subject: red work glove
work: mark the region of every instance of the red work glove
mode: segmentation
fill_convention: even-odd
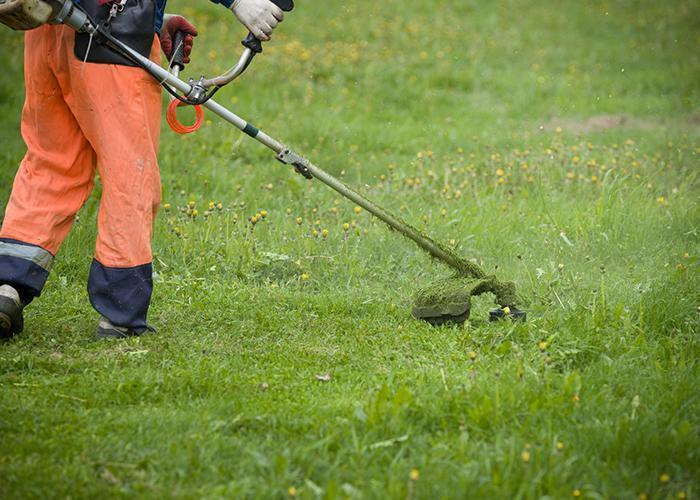
[[[183,62],[186,64],[190,62],[190,56],[193,44],[193,37],[197,35],[197,29],[183,17],[178,15],[165,15],[163,25],[160,34],[160,42],[162,51],[169,61],[172,56],[172,52],[174,48],[172,40],[176,32],[181,31],[186,33],[183,44]]]

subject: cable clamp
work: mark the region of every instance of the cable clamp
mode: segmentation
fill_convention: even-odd
[[[307,179],[312,179],[313,177],[308,168],[309,161],[288,148],[284,148],[280,153],[276,155],[276,159],[282,163],[285,164],[294,166],[296,171]]]

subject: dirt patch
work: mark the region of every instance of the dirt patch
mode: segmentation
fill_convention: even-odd
[[[642,119],[626,115],[597,115],[584,119],[555,118],[540,126],[541,129],[551,131],[559,128],[566,132],[573,133],[588,133],[619,128],[642,129],[652,129],[663,125],[659,122],[647,119]]]

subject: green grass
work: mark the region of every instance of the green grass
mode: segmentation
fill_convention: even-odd
[[[218,100],[427,232],[518,285],[531,318],[523,325],[486,323],[489,297],[478,300],[466,326],[434,329],[410,317],[411,298],[419,287],[449,273],[445,268],[316,181],[307,181],[276,162],[266,150],[212,117],[199,133],[181,138],[164,129],[161,151],[165,208],[158,217],[154,240],[156,287],[150,318],[159,335],[117,343],[92,341],[96,317],[87,300],[85,282],[94,244],[98,191],[89,201],[62,250],[43,296],[26,311],[26,332],[0,348],[0,495],[4,498],[65,497],[283,497],[294,494],[304,498],[569,498],[578,490],[583,498],[697,498],[700,493],[699,187],[700,125],[700,9],[694,1],[575,1],[343,2],[300,2],[242,80],[217,94]],[[23,147],[19,132],[22,36],[2,30],[0,40],[6,49],[0,84],[0,200],[5,204]],[[190,76],[224,70],[237,55],[237,39],[244,34],[229,13],[214,5],[178,1],[171,10],[188,14],[200,29]],[[248,218],[264,209],[268,216],[252,228]],[[200,214],[194,219],[186,213],[191,200]],[[205,217],[210,202],[223,204]]]

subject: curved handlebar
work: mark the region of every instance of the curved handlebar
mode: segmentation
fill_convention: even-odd
[[[247,69],[255,56],[263,51],[262,46],[262,42],[249,32],[245,39],[241,42],[245,49],[237,64],[221,75],[211,78],[202,78],[197,84],[206,90],[213,87],[221,87],[233,81]],[[291,11],[294,7],[294,0],[270,0],[284,11]],[[173,61],[172,67],[177,66],[180,70],[184,69],[184,64],[180,61]],[[176,41],[181,32],[177,32],[174,38]]]
[[[243,73],[248,67],[256,53],[249,48],[246,48],[235,65],[222,75],[208,79],[202,79],[199,84],[206,88],[213,87],[221,87],[231,82]]]

